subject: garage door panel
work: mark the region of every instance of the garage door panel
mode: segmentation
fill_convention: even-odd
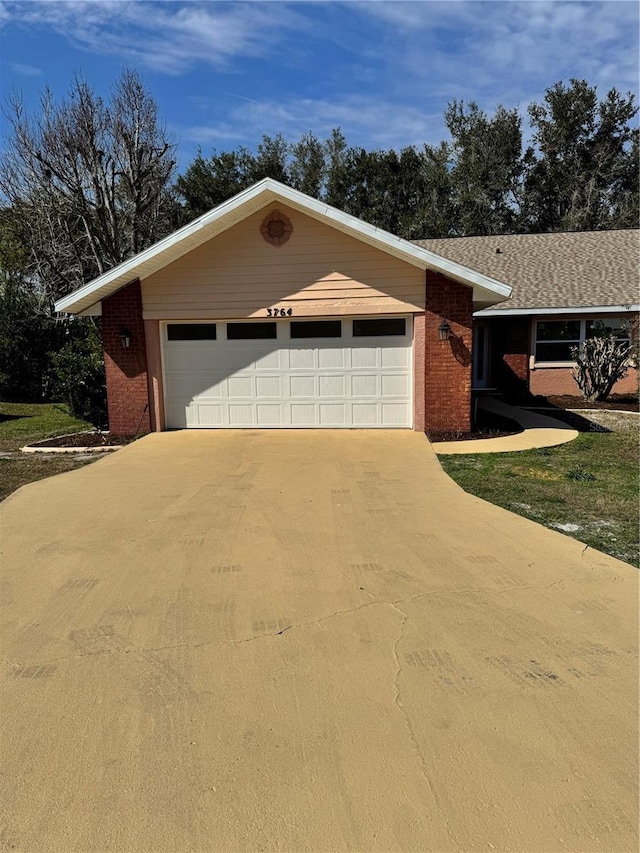
[[[398,346],[379,348],[379,363],[382,368],[394,368],[401,367],[405,368],[409,366],[410,351],[405,347]]]
[[[364,346],[357,346],[352,350],[351,357],[351,366],[354,368],[375,368],[379,366],[379,362],[378,349],[374,347]]]
[[[214,425],[221,428],[224,424],[223,409],[222,405],[207,405],[199,404],[190,408],[195,410],[195,423],[189,425],[206,426]]]
[[[292,403],[290,406],[290,411],[291,425],[295,427],[311,427],[317,425],[317,409],[316,404],[312,403],[303,404],[299,403]]]
[[[229,421],[229,427],[245,427],[254,425],[254,408],[253,404],[236,404],[232,403],[228,405]]]
[[[266,352],[260,355],[252,364],[252,369],[257,370],[275,370],[286,369],[286,365],[282,363],[282,352],[275,350],[277,351]]]
[[[232,376],[227,379],[227,395],[229,399],[246,398],[251,398],[254,396],[253,383],[253,377],[249,376]]]
[[[281,399],[282,396],[281,385],[282,378],[278,376],[257,376],[255,380],[256,390],[256,398],[259,399],[270,398]]]
[[[333,376],[318,376],[318,394],[320,398],[335,397],[345,397],[345,377],[340,375]]]
[[[222,394],[221,378],[217,378],[203,373],[189,373],[181,372],[176,374],[170,374],[167,378],[167,385],[166,389],[167,397],[173,399],[193,399],[197,397],[220,398]]]
[[[200,368],[203,364],[215,364],[215,358],[210,348],[205,349],[195,346],[189,347],[183,343],[179,344],[169,344],[172,369],[177,371],[182,370],[186,372],[191,372]]]
[[[409,415],[408,404],[384,403],[380,403],[381,415],[381,422],[390,426],[401,426],[405,424]]]
[[[338,404],[318,403],[319,419],[320,425],[325,426],[334,426],[338,427],[346,425],[346,404]]]
[[[289,377],[289,395],[293,398],[306,397],[313,398],[317,397],[316,381],[317,377],[314,375],[299,376],[295,375]]]
[[[289,320],[278,321],[278,338],[265,339],[245,337],[252,332],[243,329],[244,339],[227,340],[227,323],[218,322],[217,341],[185,340],[164,342],[163,353],[167,427],[172,428],[195,427],[333,428],[350,427],[410,427],[412,415],[411,344],[410,321],[404,337],[373,334],[371,326],[366,327],[370,335],[366,338],[352,337],[353,323],[342,320],[342,338],[292,338]]]
[[[283,407],[279,404],[264,404],[260,403],[256,405],[256,421],[258,426],[269,427],[277,427],[283,425]]]
[[[407,374],[382,374],[380,378],[381,386],[381,397],[406,397],[409,392],[409,383]]]
[[[352,403],[352,421],[354,426],[369,427],[374,427],[378,425],[378,408],[376,403]]]
[[[166,405],[166,415],[167,425],[168,425],[174,428],[184,428],[188,426],[187,417],[187,406],[189,405],[189,401],[181,402],[177,400]]]
[[[342,348],[330,348],[318,349],[318,367],[321,369],[335,369],[344,370],[347,365],[345,362],[345,354]]]
[[[289,350],[289,368],[292,370],[308,370],[317,368],[317,351],[311,348],[303,349],[294,349]]]
[[[378,396],[378,383],[380,377],[376,374],[355,374],[350,377],[351,393],[351,397],[374,397]]]

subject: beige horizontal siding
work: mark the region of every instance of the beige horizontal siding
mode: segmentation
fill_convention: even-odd
[[[335,314],[402,313],[423,311],[425,286],[423,271],[308,216],[280,205],[271,205],[253,215],[144,280],[142,286],[144,317],[148,319],[187,319],[249,317],[265,317],[267,308],[293,308],[293,316],[319,316]],[[262,221],[274,208],[289,216],[294,230],[288,242],[279,248],[268,244],[259,233]]]

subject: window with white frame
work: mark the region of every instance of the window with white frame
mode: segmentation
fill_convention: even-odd
[[[535,342],[534,355],[536,364],[553,363],[572,363],[571,348],[580,345],[589,338],[605,335],[614,334],[622,341],[629,341],[630,334],[628,322],[620,318],[610,317],[602,317],[583,320],[551,320],[537,321],[535,325]]]

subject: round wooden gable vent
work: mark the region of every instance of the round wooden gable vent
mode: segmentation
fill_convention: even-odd
[[[281,246],[288,240],[293,230],[292,224],[286,215],[275,209],[263,220],[260,231],[265,241],[275,246]]]

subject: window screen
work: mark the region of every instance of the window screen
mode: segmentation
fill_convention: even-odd
[[[374,319],[355,319],[353,322],[353,337],[359,337],[382,336],[402,336],[406,334],[406,320],[403,318],[378,318]]]
[[[216,324],[167,324],[167,340],[172,341],[216,340]]]
[[[250,323],[227,323],[227,340],[233,340],[272,339],[277,339],[277,330],[276,323],[248,322]]]
[[[341,338],[341,320],[322,320],[320,321],[292,321],[290,325],[291,338]]]

